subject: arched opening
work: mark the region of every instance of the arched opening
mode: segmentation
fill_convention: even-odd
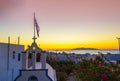
[[[28,59],[32,59],[32,53],[29,53],[28,55]]]
[[[28,56],[28,69],[31,65],[32,67],[32,53],[29,53]]]
[[[41,53],[37,53],[36,57],[36,61],[39,62],[40,62],[41,57]]]
[[[33,76],[32,76],[27,80],[30,81],[38,81],[37,77]]]

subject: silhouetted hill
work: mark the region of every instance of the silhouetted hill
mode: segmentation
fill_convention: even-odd
[[[99,50],[95,48],[74,48],[76,49],[72,49],[75,50]]]

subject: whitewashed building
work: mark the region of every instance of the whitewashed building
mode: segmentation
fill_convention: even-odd
[[[5,43],[0,43],[0,81],[14,81],[15,78],[19,75],[19,71],[21,68],[22,59],[21,58],[21,52],[24,51],[24,46],[22,45],[11,44]]]
[[[13,44],[5,43],[0,43],[0,81],[57,81],[56,76],[56,72],[47,62],[46,64],[46,59],[47,53],[38,47],[35,41],[34,39],[34,41],[30,47],[26,50],[24,50],[24,46],[22,45]]]
[[[10,39],[9,37],[8,43],[0,43],[0,81],[57,81],[56,76],[56,72],[47,62],[46,64],[46,59],[47,53],[38,47],[36,41],[37,38],[35,36],[35,27],[36,29],[38,37],[39,35],[39,28],[34,14],[34,33],[33,42],[31,46],[26,50],[24,50],[24,46],[23,45],[19,45],[19,43],[17,44],[10,44]]]

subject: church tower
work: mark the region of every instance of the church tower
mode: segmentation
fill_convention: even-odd
[[[39,38],[39,27],[36,20],[35,15],[34,13],[34,31],[33,44],[32,42],[31,46],[28,47],[28,49],[22,52],[22,70],[21,68],[19,76],[13,81],[57,81],[56,78],[56,72],[47,62],[46,64],[46,60],[47,52],[42,50],[43,49],[39,48],[36,42],[36,38],[37,39],[35,35],[35,29],[36,27],[36,31]]]

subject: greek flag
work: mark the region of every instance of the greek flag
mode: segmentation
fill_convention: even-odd
[[[38,38],[39,36],[40,29],[35,16],[34,14],[34,25],[36,29],[37,33]]]

